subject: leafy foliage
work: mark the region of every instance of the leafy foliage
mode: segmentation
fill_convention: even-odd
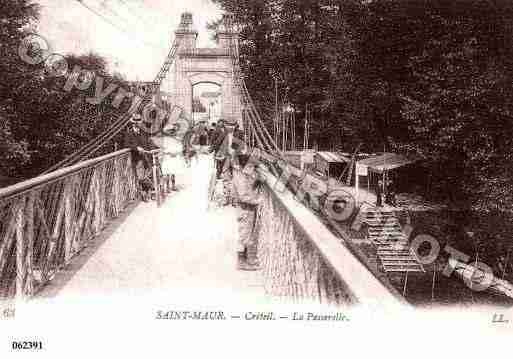
[[[37,21],[38,7],[28,0],[4,0],[0,13],[0,49],[2,60],[0,64],[0,141],[0,171],[4,179],[3,184],[37,175],[52,165],[75,151],[100,133],[129,105],[127,100],[118,110],[112,104],[115,92],[99,105],[88,103],[86,99],[95,95],[95,82],[85,91],[73,88],[69,92],[65,88],[67,77],[53,77],[43,64],[31,65],[24,62],[18,55],[18,48],[23,38],[30,34],[32,26]],[[79,56],[71,55],[65,56],[70,73],[77,65],[103,79],[103,90],[111,84],[126,85],[124,80],[108,73],[106,60],[93,53]],[[111,146],[103,151],[113,150]]]
[[[321,149],[335,148],[351,152],[358,143],[363,142],[363,151],[372,152],[386,150],[421,156],[430,170],[430,196],[448,200],[463,207],[500,210],[513,210],[512,113],[512,55],[513,8],[509,1],[501,0],[493,1],[439,0],[435,1],[413,0],[409,1],[379,0],[367,1],[303,0],[261,1],[215,0],[223,9],[232,13],[241,30],[241,63],[248,87],[263,113],[269,117],[273,115],[274,89],[273,75],[278,78],[280,99],[291,102],[304,114],[304,104],[312,104],[314,121],[311,143],[318,143]],[[304,136],[298,127],[298,136]]]

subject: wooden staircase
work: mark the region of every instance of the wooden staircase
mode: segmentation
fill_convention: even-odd
[[[424,268],[415,255],[411,250],[406,237],[398,220],[393,211],[389,209],[373,207],[366,210],[363,222],[367,224],[368,228],[368,237],[377,246],[377,255],[382,264],[383,268],[385,272],[424,272]]]

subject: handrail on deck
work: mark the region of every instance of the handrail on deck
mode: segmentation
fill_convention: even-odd
[[[119,216],[129,203],[136,199],[136,183],[130,149],[126,149],[89,160],[4,188],[0,190],[0,299],[16,297],[24,298],[33,296],[40,289],[52,280],[56,273],[66,266],[92,239],[102,232],[108,222]]]
[[[66,177],[80,171],[101,163],[108,160],[130,152],[130,149],[124,149],[103,156],[81,162],[75,165],[67,167],[33,178],[26,180],[4,188],[0,188],[0,200],[6,199],[6,198],[17,195],[41,186]]]
[[[340,238],[334,235],[318,217],[297,200],[285,186],[276,186],[277,178],[265,170],[260,170],[266,181],[267,196],[261,211],[261,222],[266,224],[260,228],[260,237],[267,292],[302,300],[309,300],[339,304],[377,304],[388,307],[407,306],[406,300],[393,290],[381,282],[379,278],[362,263]]]

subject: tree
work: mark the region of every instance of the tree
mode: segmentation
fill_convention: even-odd
[[[512,127],[511,118],[511,24],[513,20],[511,4],[497,1],[494,7],[488,2],[439,1],[435,2],[411,1],[407,3],[388,1],[375,1],[368,5],[367,15],[358,25],[361,33],[360,52],[361,59],[360,76],[370,84],[378,84],[375,91],[368,91],[368,97],[378,109],[381,119],[382,136],[387,139],[388,148],[405,153],[412,153],[425,159],[431,170],[433,186],[431,193],[464,207],[485,208],[504,201],[491,188],[501,187],[502,196],[507,196],[504,185],[511,174],[510,156]],[[384,100],[378,101],[375,94],[380,93]]]
[[[18,48],[25,36],[29,35],[29,26],[37,21],[38,9],[31,1],[6,0],[5,11],[0,12],[0,51],[3,59],[0,65],[0,115],[2,122],[0,126],[1,146],[3,150],[0,154],[1,170],[4,177],[22,179],[38,175],[47,168],[75,151],[101,133],[113,121],[128,108],[128,101],[119,108],[112,107],[114,93],[99,105],[88,103],[85,99],[94,95],[95,88],[94,84],[85,91],[74,88],[69,91],[65,89],[66,77],[56,77],[51,75],[44,63],[32,65],[25,62],[19,57]],[[69,70],[79,66],[104,79],[104,87],[112,83],[127,86],[123,79],[108,73],[106,60],[95,54],[80,55],[65,55]]]
[[[17,137],[13,130],[13,118],[12,113],[15,103],[11,95],[12,89],[20,84],[29,83],[34,86],[38,79],[34,79],[28,66],[20,60],[17,51],[19,43],[28,33],[27,27],[37,19],[38,7],[29,0],[5,0],[2,4],[2,9],[0,13],[0,59],[0,95],[0,175],[5,178],[16,178],[18,168],[22,165],[26,165],[31,157],[27,142]]]
[[[385,150],[420,156],[430,171],[432,196],[456,203],[463,207],[508,210],[513,210],[512,185],[512,102],[513,17],[512,4],[506,0],[488,1],[443,0],[433,1],[415,0],[404,2],[392,0],[355,1],[315,0],[252,1],[215,0],[223,9],[232,14],[241,31],[241,67],[251,94],[264,115],[273,117],[274,82],[273,75],[277,78],[281,99],[300,109],[309,103],[313,110],[312,141],[320,144],[320,149],[335,146],[350,153],[359,142],[363,143],[362,151],[373,152]]]

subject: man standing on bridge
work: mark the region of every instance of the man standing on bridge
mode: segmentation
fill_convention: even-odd
[[[225,155],[222,151],[221,148],[226,136],[226,130],[224,126],[224,120],[220,119],[214,131],[211,136],[211,149],[214,154],[215,165],[216,171],[216,179],[221,179],[221,176],[225,159]]]
[[[152,164],[149,156],[144,151],[150,151],[159,148],[153,144],[147,136],[143,134],[139,126],[141,124],[140,115],[135,115],[130,121],[128,125],[128,129],[125,135],[124,142],[124,147],[132,149],[132,167],[136,178],[144,201],[149,200],[149,193],[152,188],[151,174]]]
[[[215,182],[221,181],[223,185],[222,195],[220,196],[224,198],[224,205],[234,204],[234,199],[232,195],[231,181],[233,176],[233,165],[235,154],[240,147],[237,139],[234,138],[234,130],[236,126],[236,122],[231,122],[220,120],[217,131],[214,135],[212,150],[214,153],[216,167]],[[217,188],[217,185],[213,185],[212,188]],[[212,199],[212,190],[210,196]]]
[[[238,230],[239,236],[237,253],[238,251],[238,269],[243,270],[256,270],[260,269],[258,258],[258,248],[256,224],[258,210],[262,199],[260,189],[262,183],[258,178],[258,174],[256,170],[256,165],[250,160],[250,156],[246,154],[240,154],[234,164],[235,168],[233,178],[233,184],[234,196],[238,204]]]

